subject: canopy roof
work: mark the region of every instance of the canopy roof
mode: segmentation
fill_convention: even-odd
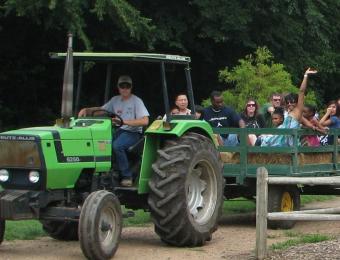
[[[176,63],[183,64],[187,64],[191,61],[190,57],[177,55],[162,54],[148,53],[113,53],[79,52],[73,52],[73,56],[74,60],[89,61],[134,61],[155,62]],[[65,59],[67,53],[50,53],[50,57],[53,59]]]

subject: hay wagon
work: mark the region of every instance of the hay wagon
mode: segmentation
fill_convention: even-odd
[[[219,146],[220,155],[224,164],[223,169],[223,173],[226,183],[224,193],[226,199],[230,199],[240,197],[244,197],[250,199],[254,199],[256,192],[256,171],[258,167],[265,166],[270,176],[297,177],[323,177],[340,175],[340,156],[339,151],[340,145],[337,144],[337,140],[340,135],[340,129],[331,129],[327,134],[335,140],[332,145],[313,147],[301,146],[300,141],[301,137],[308,135],[316,135],[318,133],[308,129],[254,129],[214,128],[215,134],[226,134],[235,133],[239,135],[240,145],[235,147],[223,146]],[[276,212],[295,211],[300,209],[300,194],[317,195],[328,195],[332,194],[336,195],[340,194],[340,189],[336,186],[317,185],[313,186],[291,185],[270,185],[268,192],[268,212]],[[261,135],[261,134],[284,135],[291,136],[294,145],[290,147],[267,147],[251,146],[247,144],[247,138],[249,134]],[[293,227],[296,221],[269,221],[267,225],[271,228],[282,228],[287,229]]]

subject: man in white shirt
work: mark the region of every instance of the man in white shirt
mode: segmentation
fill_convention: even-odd
[[[129,167],[129,164],[126,152],[128,148],[137,142],[142,136],[142,127],[148,125],[149,121],[149,114],[142,100],[138,97],[132,94],[132,80],[130,76],[126,75],[119,76],[117,87],[118,87],[119,95],[113,97],[105,104],[101,107],[83,108],[78,115],[79,117],[84,116],[92,111],[103,109],[116,114],[124,120],[121,122],[116,118],[111,119],[115,123],[122,123],[122,126],[116,130],[116,136],[113,142],[113,149],[115,153],[118,166],[121,173],[121,186],[129,187],[133,185],[132,173]]]

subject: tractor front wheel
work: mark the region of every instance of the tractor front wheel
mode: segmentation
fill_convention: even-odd
[[[195,133],[189,133],[175,140],[167,141],[163,149],[158,150],[158,158],[152,166],[154,173],[149,182],[150,192],[148,202],[155,227],[155,231],[165,243],[176,246],[200,246],[211,239],[212,234],[217,228],[217,223],[220,216],[223,200],[223,196],[224,180],[222,174],[222,164],[219,158],[219,154],[211,140],[205,136]]]
[[[79,229],[78,231],[81,248],[85,256],[89,259],[96,259],[100,260],[105,259],[111,259],[117,250],[122,228],[122,215],[120,203],[116,196],[112,193],[107,191],[102,190],[91,193],[86,199],[82,207],[79,222]]]

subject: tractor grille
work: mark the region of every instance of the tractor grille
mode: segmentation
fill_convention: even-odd
[[[41,168],[41,160],[39,154],[39,149],[37,141],[5,140],[0,140],[0,168],[25,168],[32,169]]]

